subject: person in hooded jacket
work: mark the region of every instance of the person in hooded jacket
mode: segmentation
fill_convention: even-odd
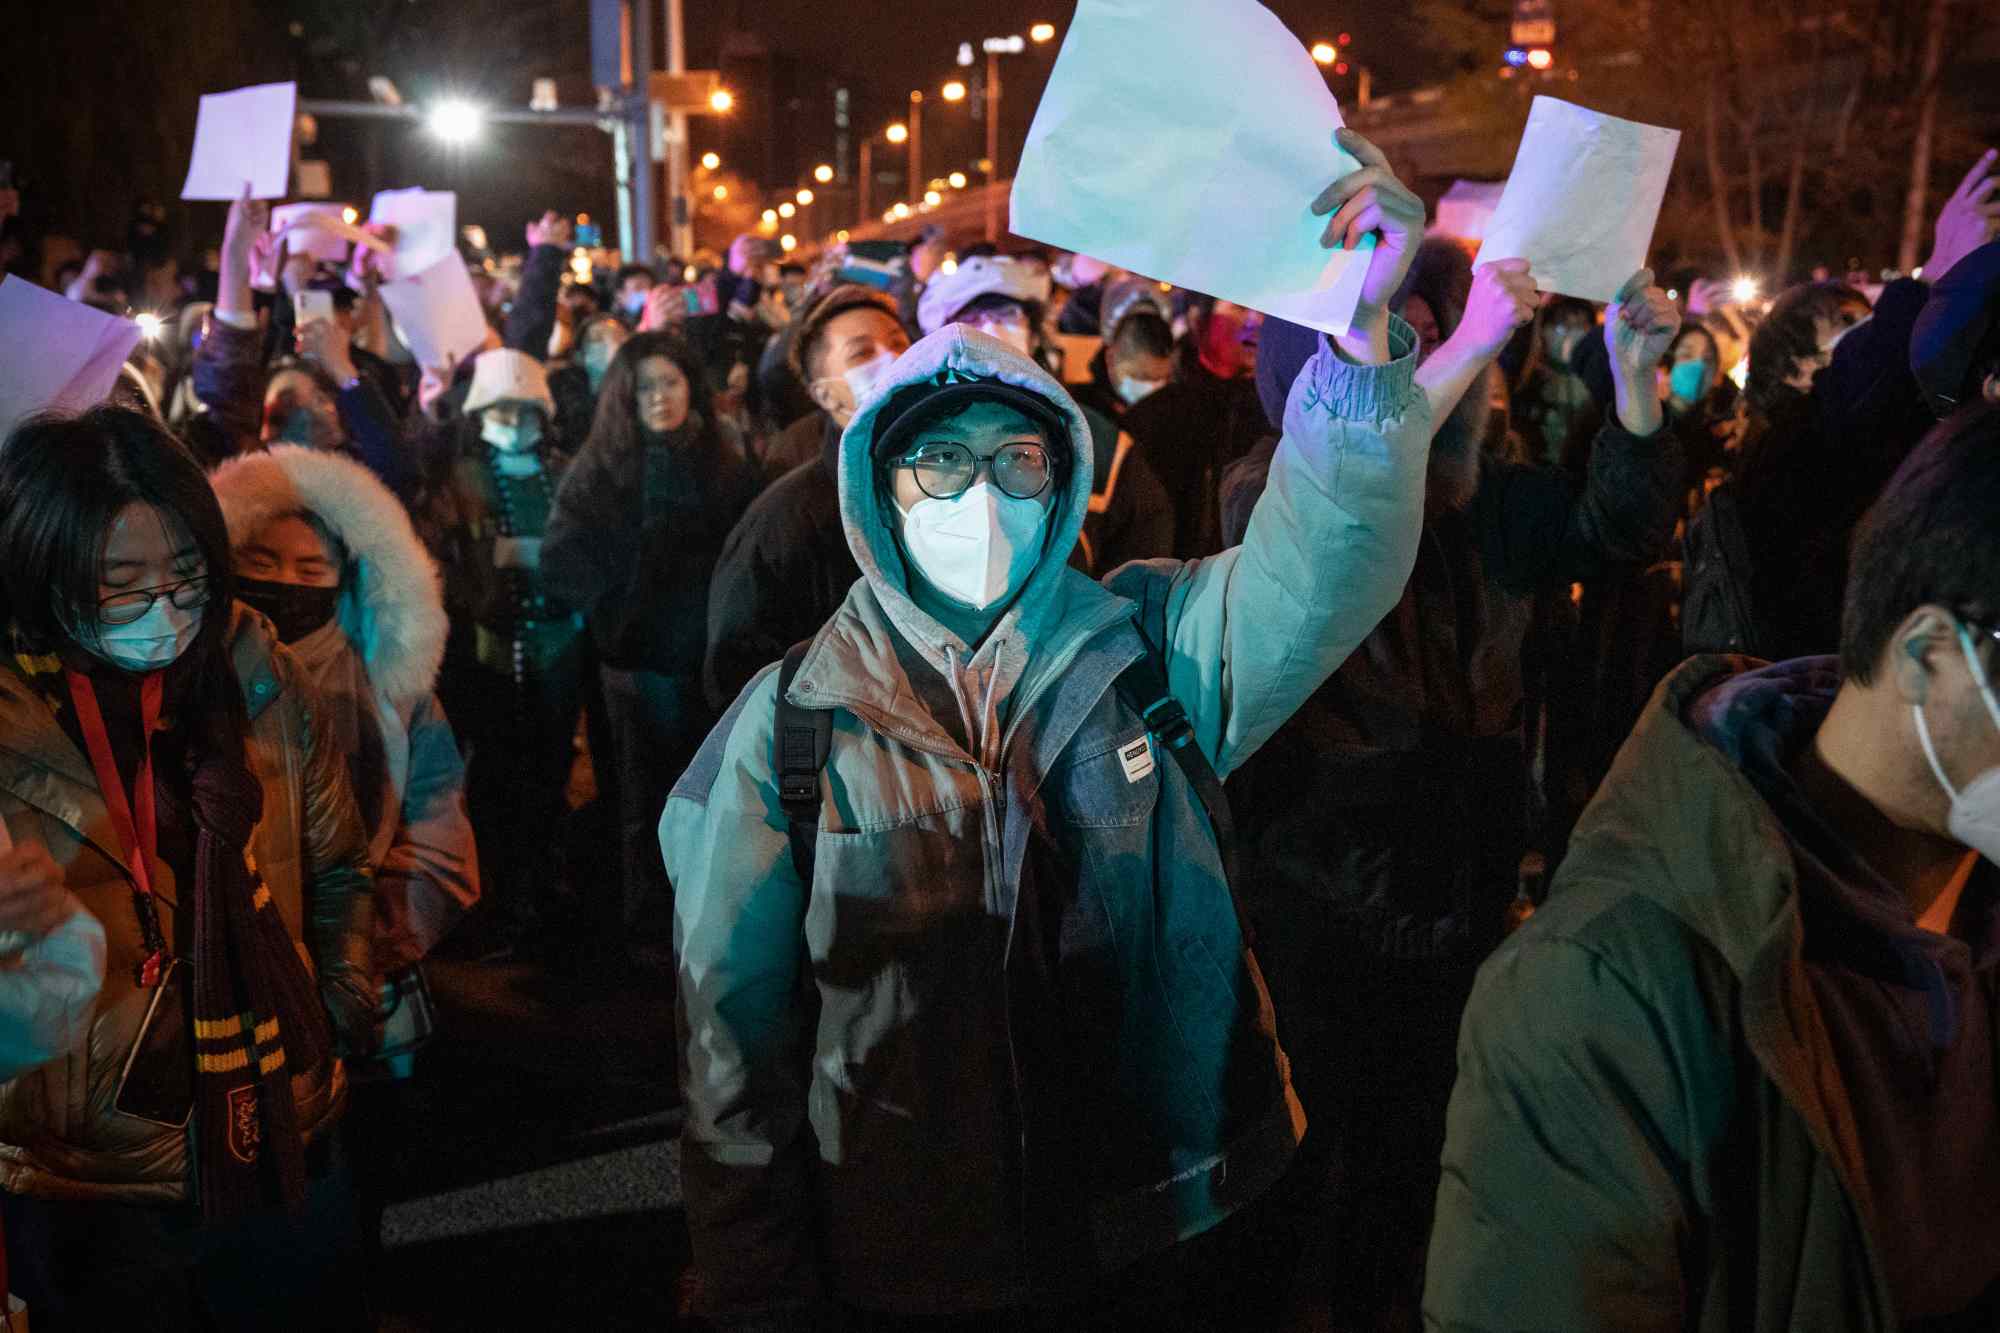
[[[497,946],[540,948],[573,924],[558,858],[586,663],[583,614],[549,579],[542,550],[568,460],[551,428],[554,406],[540,362],[518,350],[493,347],[475,359],[463,418],[436,428],[422,446],[410,508],[417,532],[441,570],[450,631],[438,690],[466,755],[468,803],[484,866],[485,926]]]
[[[333,731],[305,673],[259,613],[235,605],[228,536],[216,499],[194,458],[148,416],[104,406],[75,417],[41,416],[18,427],[0,449],[0,571],[9,643],[0,672],[0,825],[103,924],[108,953],[85,1037],[50,1064],[0,1086],[0,1184],[13,1292],[32,1303],[38,1330],[362,1328],[351,1189],[333,1135],[349,1094],[344,1054],[370,1049],[380,1014],[369,952],[373,912],[366,838]]]
[[[567,361],[551,366],[547,374],[555,409],[557,437],[567,441],[582,441],[588,437],[595,418],[598,396],[616,353],[633,334],[615,314],[597,313],[585,317],[576,334],[574,354]]]
[[[1660,689],[1583,818],[1545,904],[1482,968],[1461,1038],[1423,1310],[1431,1328],[1876,1333],[2000,1328],[2000,689],[2000,411],[1986,406],[1943,423],[1911,452],[1856,531],[1839,655],[1776,663],[1709,655],[1686,662]]]
[[[838,498],[838,465],[841,434],[909,342],[892,297],[868,287],[847,285],[830,289],[808,311],[796,328],[792,351],[796,376],[810,387],[819,408],[799,425],[809,429],[818,454],[794,466],[755,498],[729,536],[716,563],[709,593],[708,645],[703,674],[708,701],[718,716],[757,672],[827,622],[861,574],[847,543]]]
[[[385,984],[385,1006],[415,981],[408,975],[480,897],[478,860],[465,800],[465,770],[453,732],[434,691],[448,632],[438,572],[399,501],[365,468],[338,455],[283,445],[228,461],[211,476],[235,553],[238,599],[265,614],[314,685],[339,743],[370,839],[375,899],[373,967]]]
[[[1167,386],[1173,379],[1175,367],[1172,304],[1155,281],[1129,276],[1112,284],[1105,294],[1101,319],[1103,334],[1101,345],[1090,360],[1090,382],[1074,387],[1078,404],[1095,410],[1114,421],[1121,421],[1131,408]]]
[[[684,1098],[683,1179],[704,1310],[728,1327],[787,1328],[829,1306],[862,1327],[1003,1327],[1024,1316],[1071,1328],[1119,1318],[1145,1328],[1255,1327],[1286,1286],[1282,1244],[1259,1214],[1292,1160],[1303,1123],[1201,793],[1252,754],[1392,607],[1415,559],[1432,405],[1415,382],[1411,332],[1386,309],[1422,229],[1423,209],[1364,138],[1342,129],[1338,142],[1365,165],[1320,194],[1328,245],[1379,229],[1352,333],[1314,354],[1293,385],[1268,489],[1242,545],[1207,561],[1137,563],[1099,584],[1066,563],[1088,513],[1093,448],[1087,423],[1060,384],[1014,347],[962,325],[947,325],[906,351],[842,434],[840,511],[862,578],[813,641],[745,687],[666,804],[660,836],[675,897]],[[826,711],[825,764],[787,722],[784,796],[775,746],[781,677],[788,709]],[[1150,703],[1131,702],[1134,664],[1157,683]]]
[[[1164,488],[1141,451],[1111,416],[1078,402],[1092,435],[1094,488],[1075,556],[1083,572],[1103,576],[1132,560],[1167,556],[1172,549],[1172,509]],[[1048,271],[1041,263],[995,255],[963,259],[952,273],[938,273],[926,287],[919,303],[919,325],[926,335],[950,323],[962,323],[1000,339],[1049,369],[1042,333],[1044,308],[1052,289]]]
[[[660,867],[655,836],[658,811],[714,720],[701,686],[707,636],[710,577],[726,538],[760,487],[756,470],[715,420],[709,387],[690,346],[670,334],[640,333],[622,346],[606,377],[596,424],[560,487],[548,526],[543,566],[552,592],[584,612],[602,664],[601,678],[616,755],[624,869],[622,907],[599,912],[600,938],[613,941],[642,920],[666,934],[670,890]]]
[[[1417,374],[1449,411],[1432,445],[1419,556],[1394,608],[1286,727],[1232,780],[1255,885],[1250,905],[1308,1123],[1312,1175],[1335,1180],[1322,1235],[1336,1266],[1332,1293],[1336,1327],[1414,1329],[1457,1027],[1475,970],[1500,937],[1529,835],[1529,775],[1523,726],[1522,648],[1537,594],[1618,562],[1645,560],[1667,542],[1678,505],[1681,460],[1657,401],[1656,365],[1678,326],[1678,312],[1644,271],[1627,283],[1605,329],[1617,361],[1618,421],[1603,426],[1584,486],[1555,471],[1484,460],[1493,360],[1535,309],[1536,285],[1522,260],[1483,266],[1461,296],[1431,294],[1441,336]],[[1266,323],[1258,383],[1276,423],[1289,374],[1309,356],[1313,335],[1277,320]],[[1228,476],[1223,504],[1234,536],[1267,486],[1262,449]]]

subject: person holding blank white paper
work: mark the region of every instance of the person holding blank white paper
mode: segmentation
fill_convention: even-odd
[[[852,1329],[1269,1329],[1288,1286],[1290,1241],[1275,1204],[1304,1126],[1239,912],[1218,779],[1253,753],[1393,606],[1416,557],[1431,404],[1414,383],[1414,335],[1388,310],[1423,228],[1423,208],[1368,142],[1343,130],[1339,144],[1367,164],[1318,196],[1325,245],[1376,232],[1351,332],[1319,344],[1292,386],[1269,486],[1241,545],[1208,560],[1136,562],[1101,584],[1066,565],[1089,509],[1093,451],[1086,421],[1062,385],[1008,343],[959,324],[941,328],[906,351],[862,400],[840,443],[840,510],[862,578],[813,640],[748,685],[667,801],[659,838],[675,896],[684,1097],[683,1180],[705,1311],[730,1329],[800,1329],[821,1313]]]

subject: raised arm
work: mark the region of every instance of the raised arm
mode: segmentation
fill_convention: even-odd
[[[1394,177],[1378,148],[1344,129],[1341,141],[1364,165],[1320,195],[1315,211],[1333,213],[1324,240],[1353,242],[1370,229],[1380,231],[1350,334],[1321,345],[1290,390],[1281,442],[1241,546],[1174,571],[1167,599],[1166,650],[1170,685],[1194,722],[1198,739],[1220,774],[1234,769],[1294,712],[1394,606],[1414,565],[1420,532],[1432,408],[1414,382],[1415,337],[1386,307],[1406,272],[1424,224],[1424,206]],[[1137,566],[1112,585],[1159,574],[1158,567]]]

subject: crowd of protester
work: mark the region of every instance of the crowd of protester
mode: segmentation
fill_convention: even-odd
[[[477,266],[488,340],[457,364],[417,365],[384,308],[372,250],[338,264],[286,252],[248,192],[185,280],[142,211],[127,256],[98,252],[54,279],[71,300],[163,316],[103,405],[19,422],[0,456],[0,1206],[10,1283],[39,1328],[365,1328],[380,1183],[357,1146],[410,1110],[399,1096],[434,1022],[422,963],[435,951],[599,975],[665,965],[678,1018],[693,1312],[727,1329],[1278,1329],[1311,1304],[1341,1329],[1994,1329],[2000,1306],[2000,178],[1988,153],[1947,201],[1921,278],[1797,284],[1765,303],[1693,274],[1684,295],[1642,269],[1607,307],[1543,292],[1526,260],[1475,266],[1372,145],[1341,132],[1363,167],[1312,199],[1332,242],[1375,233],[1353,328],[1337,338],[1080,257],[1023,246],[855,243],[796,266],[756,235],[715,254],[579,267],[572,224],[545,213],[517,259]],[[328,292],[333,314],[298,323],[294,294]]]

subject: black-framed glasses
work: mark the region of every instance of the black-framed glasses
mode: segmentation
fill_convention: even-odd
[[[158,599],[165,598],[175,607],[184,610],[196,610],[206,606],[213,596],[213,578],[205,574],[160,587],[125,591],[99,599],[98,615],[105,624],[120,625],[136,622],[148,614]]]
[[[991,455],[979,456],[963,444],[944,442],[925,443],[892,461],[893,468],[910,468],[921,491],[932,499],[949,500],[958,498],[972,486],[982,465],[988,468],[995,487],[1010,498],[1035,499],[1049,487],[1052,479],[1052,464],[1048,450],[1042,444],[1022,442],[1003,445]]]

